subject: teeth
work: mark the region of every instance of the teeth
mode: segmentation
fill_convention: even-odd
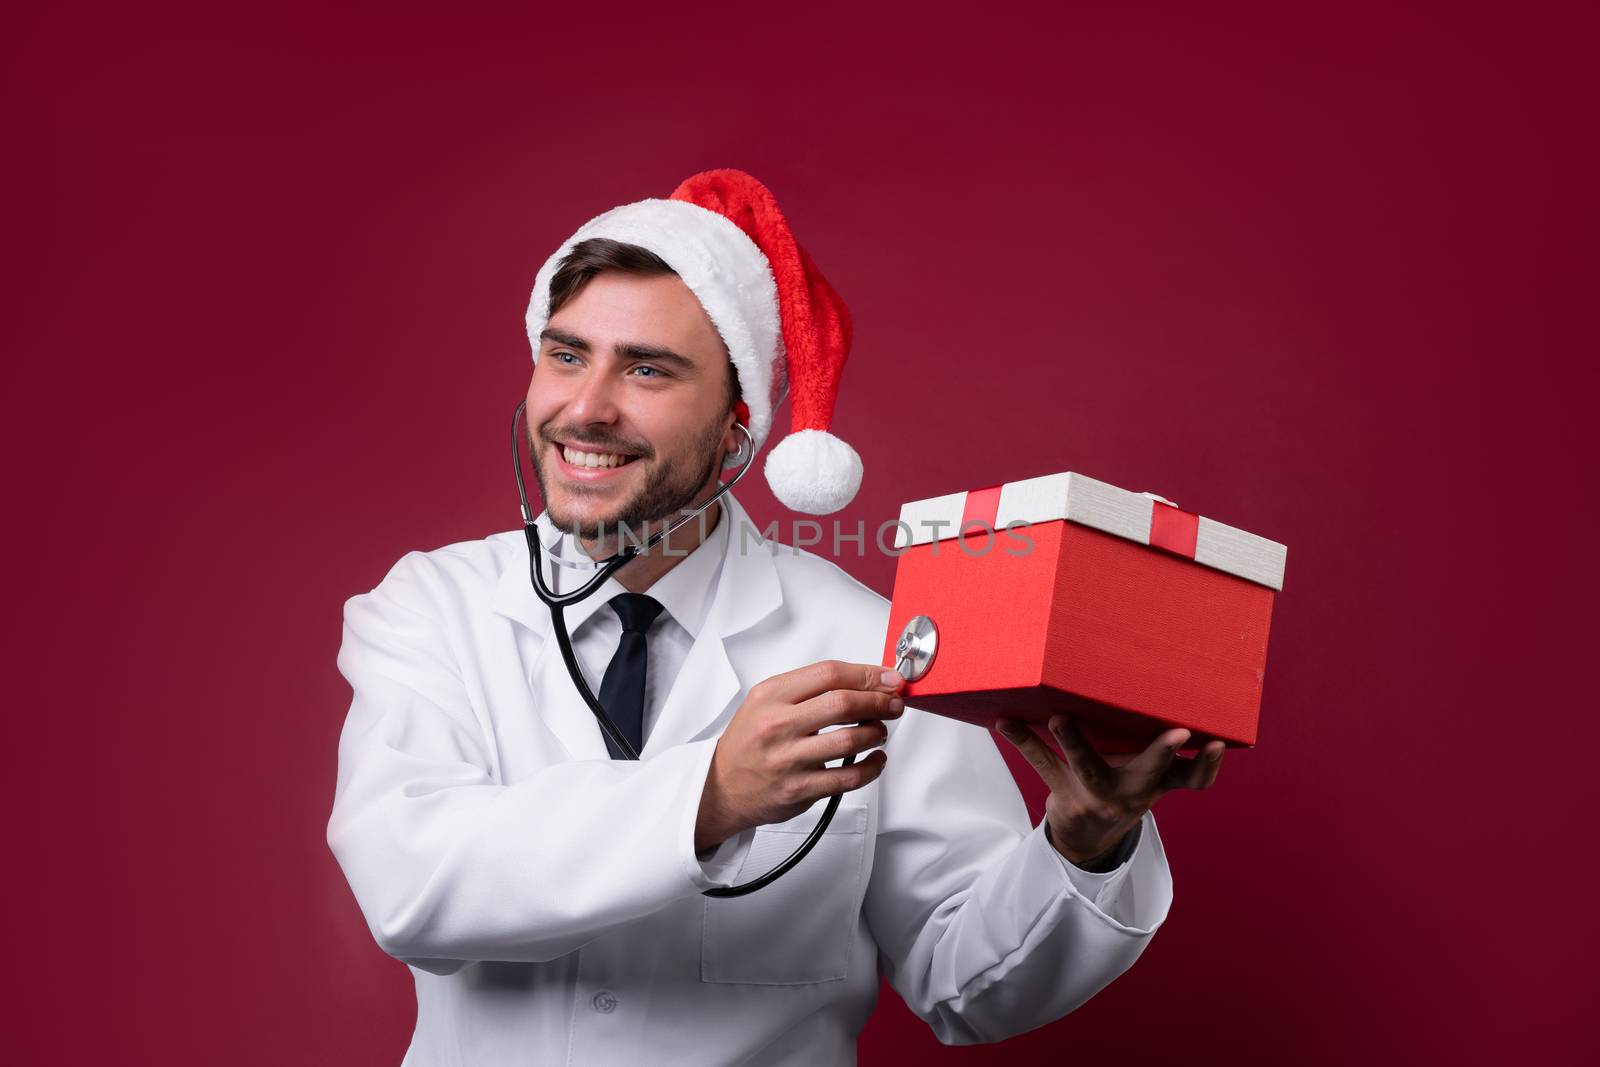
[[[628,457],[615,454],[605,454],[585,452],[564,446],[562,452],[566,461],[573,466],[590,468],[597,467],[611,468],[619,466],[628,461]]]

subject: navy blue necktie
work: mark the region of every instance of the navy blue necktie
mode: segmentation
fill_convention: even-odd
[[[643,748],[642,727],[646,686],[647,656],[646,633],[663,608],[659,602],[645,594],[621,593],[608,602],[623,626],[619,645],[603,677],[598,696],[601,706],[637,752]],[[606,744],[612,759],[625,758],[619,749],[607,735]]]

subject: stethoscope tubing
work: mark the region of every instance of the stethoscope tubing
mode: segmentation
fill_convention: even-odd
[[[687,511],[639,546],[625,545],[621,551],[599,564],[596,573],[574,590],[562,594],[548,588],[543,576],[543,552],[526,492],[521,460],[525,399],[515,409],[512,431],[512,455],[526,538],[529,548],[530,579],[534,590],[549,611],[561,658],[577,691],[608,738],[626,759],[637,761],[641,757],[606,712],[586,680],[576,657],[564,616],[565,608],[586,598],[635,557],[656,547],[677,529],[703,513],[731,490],[752,466],[756,449],[748,429],[736,422],[744,437],[742,462],[737,472],[703,503]],[[802,843],[787,858],[760,877],[738,885],[704,890],[702,895],[719,898],[743,896],[767,886],[798,864],[815,846],[829,826],[841,802],[842,794],[832,794],[814,827]],[[854,755],[845,757],[840,766],[849,766],[856,760]]]

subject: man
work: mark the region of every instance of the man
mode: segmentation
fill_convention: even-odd
[[[406,1064],[854,1063],[854,1040],[874,1007],[880,971],[945,1043],[997,1041],[1067,1013],[1131,965],[1168,912],[1171,883],[1150,806],[1168,788],[1210,786],[1222,756],[1217,742],[1190,760],[1175,757],[1188,731],[1170,730],[1121,768],[1106,764],[1063,717],[1050,724],[1064,756],[1015,723],[1002,727],[1051,787],[1046,818],[1033,828],[1000,754],[982,729],[904,707],[900,676],[877,665],[887,622],[887,603],[822,558],[765,543],[730,494],[564,612],[582,672],[641,759],[630,761],[600,729],[564,668],[549,613],[529,586],[529,552],[520,530],[402,558],[374,591],[348,601],[339,667],[353,687],[328,838],[380,947],[412,967],[419,1013]],[[851,327],[843,305],[795,242],[765,187],[736,170],[690,178],[670,200],[641,201],[590,220],[541,269],[527,316],[535,360],[525,422],[546,513],[538,519],[547,580],[566,592],[588,575],[583,567],[713,496],[721,468],[764,440],[787,381],[797,426],[765,466],[780,500],[817,513],[841,507],[860,481],[859,459],[826,428]],[[770,885],[738,898],[703,894],[760,877],[795,850],[833,794],[843,802],[813,851]]]

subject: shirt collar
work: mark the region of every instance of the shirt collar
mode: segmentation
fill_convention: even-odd
[[[698,637],[706,619],[728,545],[731,526],[725,497],[718,509],[717,523],[700,544],[643,592],[660,602],[665,612],[694,638]],[[610,577],[590,596],[565,609],[564,616],[570,633],[576,633],[590,617],[617,595],[629,591],[614,577]],[[578,587],[591,572],[579,569],[558,567],[545,554],[544,571],[547,581],[560,581],[559,592],[566,592]],[[584,558],[584,551],[573,535],[561,532],[561,550],[564,558]],[[557,531],[544,513],[537,520],[546,545]],[[552,579],[552,572],[560,570],[560,575]]]

